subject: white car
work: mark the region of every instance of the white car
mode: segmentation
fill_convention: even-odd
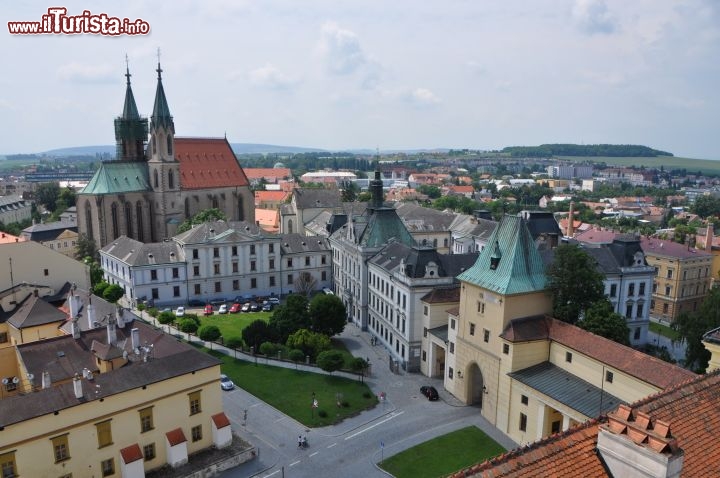
[[[226,314],[228,313],[228,309],[226,304],[223,304],[219,307],[218,312],[220,314]]]
[[[224,374],[221,374],[220,378],[221,388],[226,391],[233,390],[235,386],[231,379]]]
[[[183,306],[179,306],[175,311],[174,313],[176,317],[183,317],[185,314],[185,307]]]

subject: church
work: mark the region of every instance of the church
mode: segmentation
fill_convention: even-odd
[[[78,195],[77,204],[79,233],[87,235],[100,249],[122,235],[142,242],[159,242],[174,236],[180,223],[205,209],[216,208],[222,211],[230,221],[243,221],[254,222],[254,200],[248,179],[226,138],[195,138],[175,136],[175,128],[162,83],[162,70],[158,61],[156,91],[153,110],[148,128],[148,119],[139,115],[131,86],[129,68],[126,72],[126,91],[123,112],[114,122],[117,151],[115,160],[103,162],[89,183]]]

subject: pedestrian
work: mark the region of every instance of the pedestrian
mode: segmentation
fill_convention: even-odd
[[[298,437],[298,448],[301,448],[303,443],[302,437],[300,434]]]

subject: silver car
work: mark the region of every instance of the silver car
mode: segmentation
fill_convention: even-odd
[[[221,388],[226,391],[232,390],[236,387],[235,386],[231,379],[226,375],[225,374],[221,374],[220,378]]]

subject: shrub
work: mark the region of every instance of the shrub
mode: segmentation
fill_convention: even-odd
[[[191,313],[186,313],[184,317],[186,319],[188,319],[194,321],[198,326],[198,328],[201,324],[200,318],[199,318],[197,314]]]
[[[181,331],[186,333],[195,334],[198,329],[198,324],[193,320],[189,318],[184,318],[179,322],[178,326]]]
[[[277,350],[277,346],[274,344],[270,342],[263,342],[260,346],[260,353],[266,356],[272,356],[276,354]]]
[[[227,347],[231,349],[241,349],[243,344],[243,341],[241,337],[235,336],[231,336],[226,339],[225,342],[226,347]]]
[[[175,320],[176,318],[173,312],[162,312],[158,315],[157,320],[162,324],[172,324]]]
[[[107,301],[111,303],[115,303],[123,296],[125,291],[120,285],[116,284],[112,284],[105,288],[102,293],[102,297]]]
[[[365,398],[368,399],[369,399],[373,397],[373,396],[370,392],[366,391],[361,395]]]
[[[347,400],[343,400],[341,403],[341,406],[344,408],[348,408],[350,405],[348,401]]]
[[[154,318],[158,316],[159,312],[158,308],[154,307],[147,309],[148,314],[152,317]]]
[[[291,349],[288,355],[289,359],[296,363],[304,361],[305,357],[305,355],[301,350],[297,349]]]
[[[320,368],[325,371],[331,373],[335,371],[340,370],[344,363],[344,355],[340,351],[336,350],[327,350],[320,353],[317,358],[317,363]]]
[[[327,416],[327,412],[324,410],[319,410],[318,412],[318,416],[322,418],[328,417]]]
[[[214,325],[206,325],[199,328],[198,333],[198,337],[203,340],[212,342],[216,341],[221,337],[221,333],[218,327]]]

